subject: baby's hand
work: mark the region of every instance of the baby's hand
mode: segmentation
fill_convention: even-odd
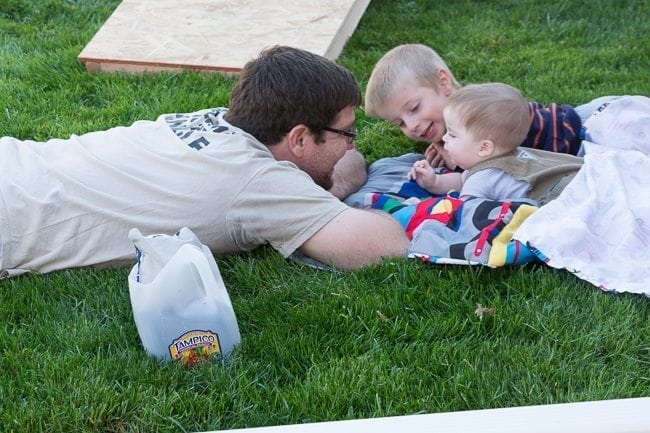
[[[416,180],[420,177],[426,174],[430,171],[433,171],[433,169],[427,160],[423,159],[415,162],[409,171],[408,176],[408,180]]]
[[[409,180],[415,180],[418,185],[430,192],[435,193],[435,190],[438,176],[435,172],[435,168],[431,167],[428,161],[423,159],[414,163],[409,172],[408,175]]]

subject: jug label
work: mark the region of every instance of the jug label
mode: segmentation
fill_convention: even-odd
[[[215,355],[219,355],[221,351],[218,334],[210,331],[198,330],[192,330],[173,340],[172,344],[168,346],[170,355],[173,360],[181,359],[181,363],[191,365]]]

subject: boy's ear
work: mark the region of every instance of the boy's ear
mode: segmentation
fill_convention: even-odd
[[[482,140],[479,144],[478,156],[483,157],[483,158],[492,156],[495,150],[495,145],[493,141],[488,139],[484,140]]]
[[[438,77],[440,84],[440,93],[445,96],[450,96],[453,90],[453,83],[450,75],[448,71],[440,67],[437,72]]]

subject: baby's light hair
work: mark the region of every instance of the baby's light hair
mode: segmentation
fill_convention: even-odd
[[[530,112],[529,105],[518,89],[503,83],[487,83],[481,84],[466,85],[450,96],[444,111],[451,110],[467,130],[478,140],[488,139],[493,141],[497,150],[501,154],[512,151],[523,142],[527,135],[530,124]]]
[[[370,116],[377,116],[377,108],[382,106],[396,88],[406,80],[413,80],[419,85],[429,87],[438,92],[440,88],[440,81],[438,73],[441,69],[446,71],[450,78],[454,88],[460,88],[459,84],[444,61],[434,49],[421,44],[404,44],[393,48],[383,55],[372,70],[366,89],[364,109],[366,114]]]

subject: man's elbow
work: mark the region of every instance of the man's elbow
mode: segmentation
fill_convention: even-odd
[[[339,263],[339,267],[346,270],[356,270],[368,266],[380,263],[386,260],[397,258],[406,258],[408,249],[408,241],[405,236],[405,243],[400,243],[379,251],[365,251],[359,255],[348,257],[344,263]]]
[[[388,259],[399,258],[406,258],[409,246],[409,241],[401,227],[395,230],[391,226],[389,230],[379,231],[362,238],[352,236],[348,239],[341,239],[330,243],[326,247],[308,242],[300,249],[306,255],[335,268],[345,270],[354,270],[381,262]]]

